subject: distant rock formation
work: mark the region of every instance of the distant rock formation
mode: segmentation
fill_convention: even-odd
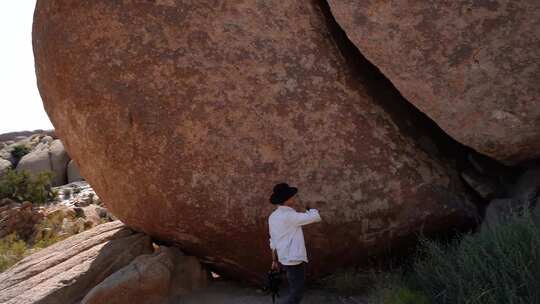
[[[0,176],[9,169],[26,170],[33,174],[47,171],[53,173],[53,179],[52,186],[60,186],[68,183],[85,180],[83,179],[76,164],[70,157],[64,147],[63,143],[59,139],[55,139],[49,135],[53,131],[29,134],[28,136],[18,135],[15,138],[12,133],[0,135],[2,137],[11,139],[0,144]],[[22,148],[27,150],[26,154],[20,156],[14,155],[15,150]],[[16,134],[27,134],[27,131],[13,133]]]
[[[76,182],[79,181],[83,181],[84,179],[81,175],[78,166],[74,160],[70,160],[67,167],[67,179],[68,183]]]
[[[452,137],[482,153],[509,164],[513,164],[540,157],[540,85],[540,1],[534,0],[456,1],[429,1],[329,0],[333,15],[364,56],[381,70],[408,100],[431,118]]]
[[[49,143],[45,142],[40,143],[38,146],[29,153],[23,156],[16,168],[18,171],[26,170],[34,174],[46,171],[54,173],[52,185],[57,186],[63,185],[67,183],[67,171],[70,158],[60,140],[54,140]]]
[[[0,134],[0,143],[3,142],[14,141],[18,138],[27,137],[29,137],[35,134],[41,134],[49,136],[56,138],[56,136],[54,132],[54,130],[46,130],[36,129],[38,130],[30,131],[22,131],[12,132]]]
[[[58,135],[79,165],[82,173],[106,202],[108,209],[130,226],[162,241],[174,243],[223,273],[251,280],[261,279],[270,264],[266,218],[274,208],[267,201],[273,185],[284,180],[298,187],[300,200],[322,210],[323,223],[306,229],[312,278],[341,266],[359,263],[364,257],[399,245],[421,231],[427,233],[443,231],[468,224],[476,217],[476,208],[470,201],[456,171],[442,160],[428,154],[392,120],[366,82],[358,77],[339,52],[326,19],[317,2],[300,0],[227,2],[217,4],[212,1],[153,1],[140,3],[95,1],[38,0],[33,33],[33,38],[39,88]]]

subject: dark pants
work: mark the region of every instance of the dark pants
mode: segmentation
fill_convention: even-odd
[[[299,304],[303,298],[305,279],[305,263],[300,263],[302,264],[290,266],[284,265],[284,268],[286,272],[289,288],[289,294],[284,304]]]

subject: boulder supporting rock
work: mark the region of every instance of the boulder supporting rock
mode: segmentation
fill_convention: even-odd
[[[205,287],[208,277],[198,261],[193,257],[183,256],[178,249],[161,246],[159,251],[151,255],[141,255],[128,265],[110,276],[94,288],[86,295],[80,304],[99,304],[103,303],[114,304],[154,304],[167,303],[172,296],[188,293],[197,288]]]
[[[128,264],[141,254],[147,254],[153,251],[151,240],[148,236],[133,231],[126,227],[120,221],[99,225],[93,229],[86,231],[55,244],[27,257],[0,275],[0,303],[9,304],[25,304],[38,303],[42,304],[75,303],[81,300],[89,290],[98,284],[110,275]]]

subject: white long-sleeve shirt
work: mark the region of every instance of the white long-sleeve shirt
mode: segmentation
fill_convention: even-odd
[[[276,249],[279,261],[282,265],[295,265],[308,261],[303,232],[301,226],[321,221],[322,220],[317,209],[311,209],[303,213],[297,212],[292,208],[287,206],[279,206],[268,218],[270,237],[270,247],[272,250]]]

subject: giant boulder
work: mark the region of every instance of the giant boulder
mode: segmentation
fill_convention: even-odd
[[[425,113],[455,139],[485,154],[511,164],[540,156],[540,109],[538,105],[540,92],[540,0],[447,1],[329,0],[333,15],[364,56],[380,69],[409,101]]]
[[[324,14],[316,1],[284,0],[278,1],[106,1],[38,0],[35,17],[33,39],[39,88],[47,111],[72,158],[80,165],[81,172],[107,204],[108,209],[128,225],[166,242],[174,243],[223,273],[248,279],[261,279],[270,264],[267,217],[274,208],[267,201],[274,184],[284,180],[299,187],[300,200],[320,209],[324,222],[306,229],[312,278],[339,266],[359,263],[367,254],[375,254],[409,239],[421,230],[427,233],[444,230],[469,222],[475,213],[455,172],[418,148],[412,138],[405,136],[368,90],[366,83],[355,75],[339,52]]]

